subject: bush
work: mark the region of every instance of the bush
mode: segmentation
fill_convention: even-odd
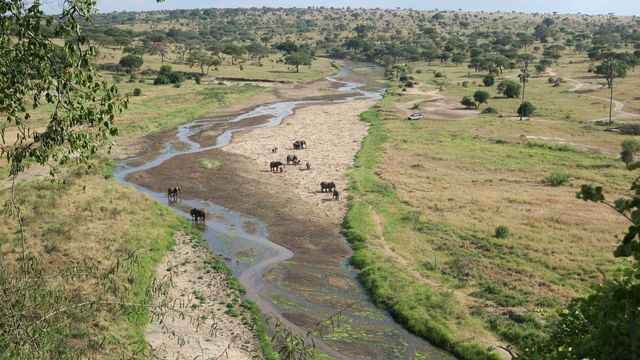
[[[184,74],[180,72],[171,72],[168,76],[169,79],[171,83],[176,84],[183,82],[185,78]]]
[[[461,101],[460,103],[466,107],[469,108],[474,108],[476,107],[476,103],[468,96],[464,96]]]
[[[528,117],[532,115],[535,110],[535,106],[526,100],[525,102],[520,105],[517,110],[517,112],[521,119],[523,117]]]
[[[174,83],[173,86],[173,88],[179,88],[181,87],[181,83]]]
[[[469,82],[467,81],[463,81],[462,84],[463,87],[467,88],[469,86]]]
[[[488,107],[481,111],[481,114],[497,114],[498,112],[495,108],[491,107]]]
[[[495,238],[502,239],[507,238],[509,235],[509,231],[508,227],[502,225],[497,227],[496,227],[494,235]]]
[[[554,172],[543,179],[543,182],[551,186],[559,186],[563,184],[568,182],[572,176],[571,174],[559,172]]]
[[[486,75],[483,79],[483,84],[487,87],[493,86],[495,82],[495,76],[491,75]]]
[[[139,88],[135,88],[133,92],[133,95],[136,96],[141,96],[142,92],[143,91]]]
[[[154,85],[164,85],[169,84],[171,83],[170,79],[166,76],[164,75],[160,75],[154,79]]]
[[[446,77],[444,73],[440,72],[435,72],[434,75],[435,78],[444,78]]]
[[[515,98],[519,97],[522,85],[512,80],[504,80],[498,84],[497,90],[506,97],[509,98]]]

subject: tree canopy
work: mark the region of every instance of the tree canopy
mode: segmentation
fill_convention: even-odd
[[[303,65],[307,66],[311,65],[312,61],[312,57],[308,54],[303,52],[298,52],[300,53],[295,53],[288,55],[284,58],[285,63],[292,66],[295,66],[296,70],[296,72],[299,72],[299,66]]]

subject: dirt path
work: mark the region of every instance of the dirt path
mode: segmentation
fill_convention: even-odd
[[[394,108],[403,113],[405,118],[413,112],[422,112],[424,115],[424,119],[419,121],[458,121],[467,119],[477,115],[481,112],[477,110],[467,109],[449,101],[436,87],[428,86],[433,90],[423,91],[418,88],[409,88],[404,92],[398,92],[394,95],[401,96],[412,96],[412,98],[407,100],[399,100],[394,103]],[[417,103],[418,109],[412,109]],[[413,96],[420,96],[417,100]]]
[[[239,311],[239,294],[234,290],[230,290],[226,284],[226,276],[211,270],[211,266],[204,262],[212,257],[205,248],[198,246],[192,238],[179,232],[175,237],[176,243],[174,250],[168,253],[158,265],[156,272],[159,280],[171,278],[171,285],[168,290],[168,296],[185,310],[185,316],[171,315],[161,320],[157,319],[149,324],[145,330],[145,335],[156,356],[161,359],[231,359],[244,360],[254,359],[260,352],[255,334],[244,324],[241,316],[232,316],[230,310]],[[200,325],[192,319],[200,319]]]
[[[603,86],[595,84],[591,82],[583,82],[567,77],[563,77],[561,78],[574,84],[574,87],[566,92],[573,93],[578,93],[590,90],[596,90],[604,88]],[[613,112],[618,113],[610,119],[614,121],[631,118],[636,118],[640,117],[640,114],[627,112],[624,110],[626,106],[623,102],[613,99]],[[609,116],[601,118],[587,120],[591,122],[604,121],[609,121]],[[589,97],[610,102],[609,98],[592,95],[588,95]],[[551,76],[559,76],[556,72],[548,68],[547,73]]]

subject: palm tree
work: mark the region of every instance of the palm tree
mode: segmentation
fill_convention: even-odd
[[[525,96],[526,82],[527,84],[529,77],[530,79],[530,74],[527,69],[526,67],[521,69],[521,71],[518,75],[518,77],[523,86],[522,94],[521,107],[524,103]],[[522,120],[522,116],[521,115],[520,120]]]
[[[604,60],[603,63],[596,68],[595,73],[599,74],[604,76],[607,81],[608,88],[610,89],[610,98],[609,121],[609,126],[613,125],[612,124],[612,116],[613,94],[613,81],[615,77],[625,77],[627,70],[627,63],[615,58],[611,57]]]

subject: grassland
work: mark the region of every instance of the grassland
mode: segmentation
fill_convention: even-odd
[[[97,173],[78,179],[70,176],[65,184],[53,183],[46,180],[37,180],[20,183],[16,191],[22,211],[25,228],[25,243],[28,256],[42,264],[45,274],[54,280],[48,285],[56,295],[78,300],[92,301],[98,299],[136,303],[149,303],[151,280],[156,263],[173,244],[173,233],[188,226],[186,220],[147,196],[137,193],[134,189],[122,187],[115,179]],[[72,316],[61,322],[51,337],[60,337],[76,347],[75,351],[84,351],[92,356],[129,357],[146,346],[142,330],[148,319],[147,309],[133,308],[125,312],[96,308],[86,308],[80,320]],[[81,276],[68,283],[63,276],[57,281],[57,274],[70,271],[81,271],[85,265],[105,272],[118,258],[122,260],[122,267],[115,278],[114,288],[127,289],[125,298],[115,296],[108,289],[97,287],[94,280]],[[20,238],[17,234],[18,225],[13,218],[1,217],[0,222],[0,236],[4,260],[8,271],[16,271],[13,266],[22,255]],[[48,308],[49,302],[45,301],[33,316],[42,316],[55,309]],[[97,341],[106,331],[114,335],[101,342]],[[4,203],[9,193],[5,191],[0,194],[0,200]]]
[[[350,208],[344,232],[356,251],[352,263],[361,270],[361,281],[377,302],[413,331],[453,351],[462,358],[484,358],[475,352],[455,347],[471,338],[490,346],[502,342],[522,346],[544,335],[544,320],[536,309],[552,309],[575,296],[589,294],[589,284],[600,281],[621,262],[612,256],[619,235],[625,232],[626,222],[614,211],[575,199],[575,194],[584,183],[603,185],[612,199],[625,195],[633,176],[617,158],[620,141],[632,137],[601,131],[605,128],[591,122],[609,114],[605,99],[607,89],[595,89],[586,93],[571,93],[572,82],[555,88],[547,81],[548,75],[530,78],[525,97],[539,108],[529,121],[513,118],[520,99],[507,99],[488,88],[495,95],[487,104],[500,112],[496,115],[476,115],[460,121],[429,121],[429,96],[392,86],[378,106],[363,115],[363,120],[373,124],[352,172]],[[461,97],[483,88],[481,78],[460,67],[442,64],[409,63],[410,72],[421,90],[430,91],[440,86],[443,94],[455,108]],[[586,64],[569,55],[552,69],[559,76],[598,83],[603,80],[586,73]],[[632,93],[639,76],[631,72],[628,77],[619,80],[616,91],[631,112],[638,104]],[[549,186],[548,177],[569,174],[569,181],[559,186]],[[425,121],[404,121],[409,112],[425,110]],[[501,79],[513,78],[518,73],[505,71]],[[508,234],[498,234],[502,226]],[[446,76],[436,78],[437,71]]]

